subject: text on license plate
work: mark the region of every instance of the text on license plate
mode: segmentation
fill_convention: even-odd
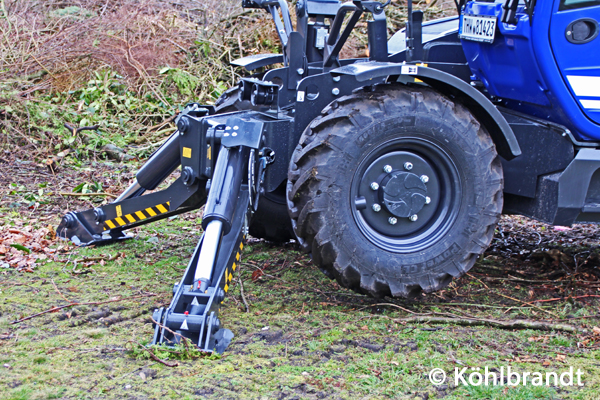
[[[496,27],[496,17],[473,16],[463,15],[462,20],[460,36],[463,39],[492,43],[494,39]]]

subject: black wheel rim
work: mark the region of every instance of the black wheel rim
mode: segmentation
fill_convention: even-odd
[[[406,253],[418,251],[430,247],[447,235],[458,215],[460,209],[462,193],[462,182],[458,169],[451,156],[439,144],[432,140],[418,137],[403,137],[385,141],[376,146],[363,157],[352,178],[350,198],[350,206],[355,220],[360,230],[369,241],[382,249],[397,253]]]

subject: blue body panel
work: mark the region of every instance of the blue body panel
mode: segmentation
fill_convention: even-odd
[[[504,99],[518,100],[543,106],[550,106],[550,101],[546,95],[547,87],[535,60],[531,40],[531,28],[528,15],[520,12],[517,26],[515,27],[499,23],[493,43],[484,43],[467,40],[462,40],[462,45],[471,69],[478,79],[482,81],[491,95]],[[502,10],[502,3],[490,3],[468,2],[464,14],[483,16],[495,16],[499,20]]]
[[[600,113],[593,110],[587,110],[587,115],[563,75],[564,70],[570,75],[574,71],[578,76],[583,74],[600,76],[600,51],[585,50],[581,45],[576,45],[568,42],[562,43],[559,37],[564,37],[563,16],[574,11],[586,13],[590,8],[580,10],[558,11],[559,0],[538,2],[532,22],[522,6],[517,10],[517,26],[499,23],[504,0],[499,0],[495,3],[473,1],[466,4],[463,14],[471,15],[494,16],[498,18],[497,29],[493,43],[484,43],[461,39],[463,49],[475,79],[482,81],[490,95],[500,98],[506,107],[563,125],[572,131],[575,137],[580,140],[600,140],[600,120],[595,117]],[[599,49],[600,40],[594,40],[588,44]]]
[[[581,44],[572,43],[568,41],[565,34],[568,30],[569,25],[573,22],[585,18],[590,18],[596,21],[600,21],[600,6],[594,6],[576,9],[558,10],[559,2],[555,2],[549,33],[553,54],[563,78],[582,111],[595,123],[600,123],[600,41],[597,37],[589,42]]]

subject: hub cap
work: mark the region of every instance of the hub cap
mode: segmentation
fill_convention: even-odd
[[[421,138],[404,138],[393,140],[379,145],[364,157],[353,177],[351,198],[354,217],[360,229],[367,238],[381,248],[400,253],[414,251],[431,245],[447,232],[455,219],[460,205],[461,183],[457,168],[446,152],[437,144]]]

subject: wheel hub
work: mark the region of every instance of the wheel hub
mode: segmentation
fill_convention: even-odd
[[[379,190],[382,192],[378,197],[383,198],[383,204],[388,212],[397,217],[406,218],[418,213],[422,209],[426,202],[427,194],[427,186],[422,181],[418,175],[410,172],[397,171],[389,174],[385,177]]]
[[[385,235],[398,238],[413,234],[423,228],[434,215],[439,200],[440,186],[434,167],[425,159],[415,152],[409,151],[393,151],[381,155],[369,163],[360,180],[356,201],[356,207],[369,225],[378,232]]]

